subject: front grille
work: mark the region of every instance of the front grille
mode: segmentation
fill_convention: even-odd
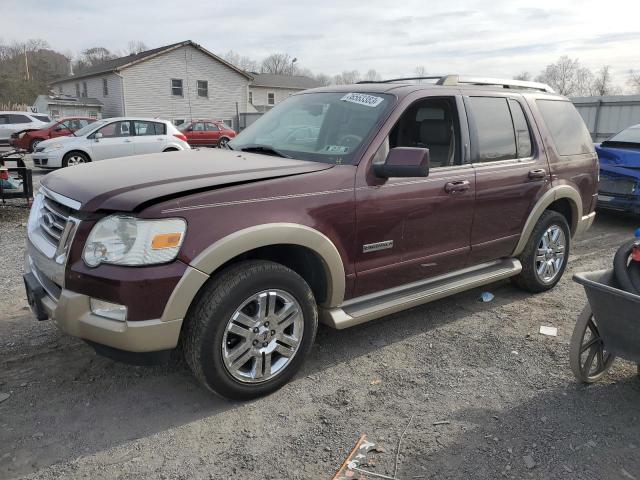
[[[73,210],[44,195],[39,217],[39,226],[46,239],[56,247],[58,247],[62,238],[68,220]]]
[[[635,194],[636,186],[636,181],[632,179],[626,178],[601,178],[599,186],[599,193],[607,194],[630,195]]]

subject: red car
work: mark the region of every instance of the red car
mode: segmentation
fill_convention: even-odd
[[[40,129],[27,129],[16,132],[11,135],[9,142],[10,146],[30,152],[34,152],[36,147],[41,141],[62,136],[70,136],[76,131],[96,121],[96,119],[87,117],[67,117],[61,119],[55,120],[49,123]]]
[[[224,146],[230,140],[236,137],[236,132],[222,121],[216,120],[195,120],[183,123],[177,127],[187,138],[188,143],[192,146]]]

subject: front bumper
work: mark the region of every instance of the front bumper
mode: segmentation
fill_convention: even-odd
[[[51,167],[56,168],[62,166],[62,159],[63,155],[61,150],[54,151],[42,152],[36,152],[31,155],[35,166]]]
[[[25,272],[33,275],[41,288],[39,302],[46,317],[53,319],[59,328],[66,333],[98,344],[129,352],[153,352],[176,348],[183,319],[166,320],[156,319],[133,321],[117,321],[91,313],[90,297],[67,289],[60,285],[60,275],[57,275],[55,261],[42,256],[29,241],[28,252],[25,264]]]

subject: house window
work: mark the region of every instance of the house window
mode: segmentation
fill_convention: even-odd
[[[208,97],[208,81],[202,80],[198,80],[197,83],[197,93],[199,97]]]
[[[89,111],[88,113],[90,118],[98,119],[96,118],[98,118],[97,111]]]
[[[80,84],[78,83],[75,84],[76,96],[78,98],[80,98]]]
[[[83,82],[82,87],[83,85],[83,88],[82,97],[86,98],[88,97],[87,86],[87,82]]]
[[[103,78],[102,80],[103,90],[103,96],[108,96],[108,83],[107,78]]]
[[[182,79],[172,79],[171,82],[171,94],[174,96],[183,96],[183,83]]]
[[[248,100],[250,104],[253,104],[253,97],[252,93],[254,92],[249,91],[248,96]]]
[[[271,92],[269,92],[268,95],[268,105],[275,105],[275,93]]]
[[[175,126],[178,126],[184,123],[186,121],[183,119],[175,119],[173,122]]]

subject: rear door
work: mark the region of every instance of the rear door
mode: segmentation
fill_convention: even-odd
[[[133,122],[134,130],[134,135],[132,138],[134,145],[134,152],[136,155],[141,154],[158,153],[163,151],[166,145],[166,129],[165,124],[158,122],[134,120]]]
[[[211,122],[205,122],[205,128],[206,144],[212,146],[217,145],[219,141],[221,134],[220,130],[217,125]]]
[[[130,121],[117,121],[108,124],[98,130],[87,137],[90,142],[91,155],[93,161],[126,156],[134,155],[134,144],[132,140],[132,130]],[[96,140],[95,135],[101,132],[102,138]]]
[[[531,117],[528,105],[520,95],[502,96],[479,93],[464,99],[469,122],[471,158],[476,175],[476,194],[475,211],[471,236],[471,249],[470,264],[476,264],[508,256],[513,252],[529,214],[537,201],[550,186],[549,167],[544,149],[534,140],[539,137],[531,134],[535,125],[526,119]]]

